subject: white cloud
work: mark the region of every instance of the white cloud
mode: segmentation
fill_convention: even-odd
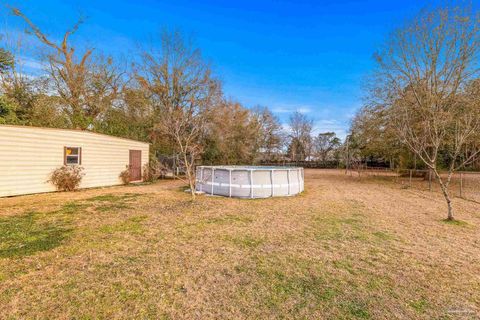
[[[291,132],[291,126],[287,123],[283,123],[281,124],[283,131],[290,133],[288,132]]]
[[[33,73],[37,73],[44,70],[44,65],[39,61],[33,58],[25,56],[19,56],[18,59],[17,63],[17,67],[21,70],[25,72]]]
[[[272,110],[274,113],[288,113],[292,112],[292,110],[288,108],[282,107],[276,107],[272,108]]]
[[[335,119],[320,119],[322,120],[315,121],[314,124],[313,133],[314,135],[325,132],[335,132],[338,137],[343,140],[346,136],[347,135],[348,125],[339,121]]]
[[[302,113],[302,114],[306,114],[311,112],[311,109],[307,107],[302,107],[300,108],[299,108],[295,111]]]
[[[27,68],[37,70],[43,70],[44,68],[44,66],[38,61],[34,59],[25,57],[20,57],[19,59],[21,65]]]
[[[322,119],[320,120],[314,121],[312,132],[312,135],[315,136],[320,133],[329,132],[335,132],[337,136],[342,140],[344,140],[347,134],[348,129],[348,125],[334,119]],[[287,123],[282,123],[282,127],[285,132],[291,132],[291,126]]]
[[[275,113],[290,113],[299,112],[305,114],[309,113],[312,111],[312,107],[308,106],[284,106],[286,105],[282,106],[273,107],[272,110]]]

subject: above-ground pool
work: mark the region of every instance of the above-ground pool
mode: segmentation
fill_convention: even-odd
[[[202,192],[213,195],[217,195],[230,197],[253,198],[261,198],[296,195],[304,190],[304,173],[303,168],[298,167],[264,166],[198,166],[196,169],[196,191]]]

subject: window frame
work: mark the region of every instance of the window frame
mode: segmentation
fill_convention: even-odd
[[[64,156],[64,165],[72,166],[77,165],[81,165],[82,163],[82,147],[76,146],[64,146],[64,152],[63,150]],[[78,154],[73,156],[77,156],[77,163],[68,163],[67,159],[68,157],[67,153],[67,149],[76,149],[78,150]],[[69,155],[71,156],[73,155]]]

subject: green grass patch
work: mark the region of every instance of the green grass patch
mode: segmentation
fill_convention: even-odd
[[[101,232],[109,234],[118,233],[140,234],[143,234],[144,230],[143,221],[146,220],[147,216],[136,216],[128,219],[124,221],[113,224],[102,226],[100,229]]]
[[[84,203],[78,202],[69,202],[65,204],[60,208],[52,213],[66,214],[68,215],[78,213],[88,208],[90,206],[89,205]]]
[[[107,194],[94,197],[86,199],[85,202],[95,203],[95,211],[104,213],[108,212],[112,212],[133,208],[129,205],[131,201],[143,195],[136,193],[127,193],[125,194]]]
[[[347,312],[350,317],[348,318],[359,319],[370,319],[371,317],[367,304],[363,302],[354,300],[352,301],[346,301],[341,303],[340,305],[343,310]]]
[[[347,260],[335,260],[332,262],[335,268],[338,269],[344,270],[350,273],[350,274],[354,274],[355,272],[353,266],[351,262]]]
[[[395,239],[396,238],[392,235],[384,231],[377,231],[372,233],[377,239],[387,241]]]
[[[328,286],[325,280],[321,275],[308,273],[300,274],[288,274],[280,270],[270,270],[258,270],[258,274],[261,276],[263,285],[267,288],[266,295],[263,302],[271,308],[276,308],[282,306],[286,300],[290,299],[295,302],[293,308],[297,311],[306,307],[313,302],[314,304],[330,301],[336,297],[338,292],[335,288]]]
[[[109,212],[118,211],[124,209],[131,209],[132,207],[124,203],[119,203],[117,204],[109,204],[96,206],[95,209],[98,212],[104,212],[102,213]]]
[[[452,225],[462,227],[466,227],[470,225],[466,222],[461,220],[456,220],[458,219],[453,220],[443,219],[442,222],[448,225]]]
[[[291,257],[287,260],[270,256],[256,255],[250,263],[235,266],[235,271],[243,276],[253,280],[251,290],[255,291],[255,304],[260,308],[268,308],[272,314],[283,314],[282,318],[294,318],[303,313],[308,313],[319,308],[319,306],[331,306],[340,294],[338,287],[338,283],[334,280],[329,279],[327,274],[323,273],[321,266],[316,262],[301,258]],[[288,306],[288,310],[284,309]]]
[[[249,223],[253,221],[253,219],[249,217],[244,216],[232,215],[227,215],[220,217],[208,218],[202,221],[203,223],[208,224],[220,224],[241,223]]]
[[[62,244],[71,231],[70,225],[72,221],[70,217],[75,214],[83,213],[88,209],[94,206],[93,202],[99,202],[100,204],[94,208],[98,212],[105,212],[118,211],[130,208],[127,201],[136,198],[142,194],[129,193],[118,195],[108,194],[95,197],[82,201],[73,201],[64,203],[60,208],[52,211],[43,213],[37,212],[29,212],[19,215],[0,218],[0,258],[17,257],[32,255],[41,251],[48,251]],[[128,231],[134,233],[140,232],[141,227],[137,218],[132,218],[132,220],[112,226],[106,226],[104,232]]]
[[[233,237],[229,236],[224,239],[226,240],[241,248],[248,248],[252,249],[256,248],[261,245],[264,241],[265,240],[261,239],[255,238],[251,236],[237,237]]]
[[[422,298],[422,299],[417,300],[409,302],[410,307],[412,307],[416,312],[420,313],[424,313],[428,307],[429,304],[428,301]]]
[[[180,226],[183,230],[184,228],[191,229],[191,228],[195,229],[199,229],[203,230],[209,226],[222,225],[237,224],[235,223],[244,224],[252,223],[253,219],[245,216],[231,215],[224,215],[226,216],[213,217],[202,219],[197,222],[193,223],[187,223]]]
[[[378,278],[380,277],[372,276],[368,281],[366,285],[366,288],[370,290],[376,290],[381,289],[387,291],[391,291],[392,286],[395,286],[388,279]]]
[[[7,217],[0,219],[0,258],[7,258],[20,257],[32,255],[38,252],[51,250],[61,245],[72,231],[66,225],[64,221],[41,221],[42,214],[35,212],[29,212],[29,213]]]
[[[86,199],[86,201],[95,202],[118,202],[118,201],[134,199],[142,195],[143,194],[135,193],[127,193],[125,194],[108,194],[97,196],[90,198]]]
[[[364,241],[368,239],[367,231],[361,219],[352,217],[347,218],[329,217],[317,217],[314,219],[315,235],[316,240],[339,240],[343,239],[346,240],[351,239]]]

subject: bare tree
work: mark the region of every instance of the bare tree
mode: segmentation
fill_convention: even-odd
[[[7,104],[14,113],[15,117],[6,123],[27,124],[38,124],[43,119],[48,118],[52,119],[50,112],[43,112],[39,118],[33,119],[33,117],[40,105],[40,101],[45,95],[45,78],[32,76],[25,70],[24,61],[21,56],[26,54],[27,46],[26,40],[23,34],[10,32],[6,31],[1,37],[4,47],[2,50],[8,55],[2,59],[7,63],[0,73],[0,92],[4,106]],[[56,107],[49,107],[53,111]]]
[[[233,165],[246,164],[250,164],[254,162],[259,150],[262,136],[261,124],[256,116],[248,109],[244,107],[239,103],[233,101],[225,100],[216,104],[209,120],[208,130],[203,143],[205,151],[202,158],[208,162]]]
[[[78,29],[83,22],[81,18],[71,29],[66,31],[62,40],[58,43],[52,40],[37,26],[17,8],[10,9],[14,15],[22,18],[28,26],[31,33],[46,47],[47,51],[45,58],[47,66],[46,71],[48,72],[53,91],[59,96],[62,106],[70,121],[72,127],[84,129],[89,128],[107,108],[111,106],[118,94],[122,73],[115,68],[111,59],[99,59],[94,62],[92,58],[93,48],[87,48],[81,55],[76,54],[76,48],[69,42],[70,38]]]
[[[281,152],[283,144],[284,137],[282,127],[278,118],[266,107],[257,106],[253,110],[253,115],[256,119],[259,125],[258,135],[257,133],[258,140],[257,145],[258,143],[259,150],[263,153],[265,160],[270,160]]]
[[[325,165],[329,156],[331,155],[335,148],[339,147],[341,143],[339,139],[334,132],[326,132],[324,133],[319,133],[313,140],[313,147],[315,155],[322,161],[323,165]]]
[[[162,34],[160,50],[152,49],[143,53],[143,63],[137,71],[136,77],[140,85],[148,94],[155,112],[154,137],[167,136],[176,146],[184,165],[187,179],[193,200],[195,196],[195,163],[202,151],[202,143],[201,138],[204,136],[210,110],[218,101],[221,95],[220,84],[212,77],[210,67],[202,58],[199,50],[194,48],[189,44],[185,42],[181,34],[177,32],[171,33],[166,32]]]
[[[405,154],[410,154],[412,153],[405,144],[400,141],[397,129],[391,120],[391,114],[389,106],[375,104],[362,107],[356,114],[351,123],[350,132],[358,150],[359,154],[362,158],[372,158],[381,161],[388,161],[392,169],[395,161],[400,158]]]
[[[291,156],[293,161],[303,160],[310,155],[311,147],[311,134],[313,126],[313,122],[308,116],[303,113],[296,111],[291,115],[289,120],[290,130],[290,141],[289,152]]]
[[[471,100],[472,81],[478,74],[478,53],[480,48],[479,27],[478,17],[462,9],[457,8],[451,9],[447,8],[423,13],[404,28],[396,31],[392,36],[384,51],[375,56],[379,67],[376,78],[378,84],[373,93],[377,103],[387,106],[390,111],[390,118],[400,138],[434,173],[439,182],[448,207],[448,220],[454,220],[449,187],[453,173],[471,161],[480,150],[474,139],[480,128],[480,116],[478,98]],[[440,152],[446,152],[448,156],[447,175],[442,177],[438,164]],[[466,148],[472,148],[467,158],[462,157]]]

